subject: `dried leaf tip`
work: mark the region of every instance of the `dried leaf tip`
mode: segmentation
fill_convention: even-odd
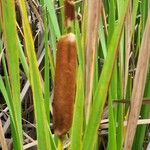
[[[65,20],[65,25],[67,28],[71,26],[71,20],[72,22],[75,18],[75,8],[74,1],[72,0],[65,0],[64,3],[65,8],[64,6]]]
[[[75,96],[75,91],[76,71],[76,61],[77,57],[76,50],[76,44],[75,35],[71,33],[68,34],[63,36],[59,39],[57,47],[56,65],[55,80],[54,91],[53,110],[53,124],[54,132],[57,136],[62,137],[68,132],[72,124],[73,113],[73,109]]]

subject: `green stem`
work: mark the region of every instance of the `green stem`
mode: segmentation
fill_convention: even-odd
[[[63,139],[59,138],[58,141],[58,150],[63,150]]]

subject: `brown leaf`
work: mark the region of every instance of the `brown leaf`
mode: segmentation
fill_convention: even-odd
[[[85,78],[86,82],[85,89],[85,108],[87,119],[88,120],[90,110],[92,95],[93,76],[94,72],[95,54],[96,51],[97,39],[98,28],[100,16],[101,0],[93,0],[88,2],[88,25],[86,37],[86,41],[85,56],[85,63],[86,73]]]
[[[1,121],[0,119],[0,143],[2,147],[3,150],[8,150],[6,140],[4,134],[4,132]]]
[[[145,29],[139,54],[138,62],[135,77],[134,82],[132,95],[131,100],[131,106],[128,121],[126,135],[125,141],[124,150],[129,150],[132,148],[132,144],[134,139],[134,137],[136,130],[138,120],[140,111],[141,108],[144,91],[146,79],[148,67],[148,65],[150,54],[150,41],[149,43],[150,35],[150,11],[149,13]]]

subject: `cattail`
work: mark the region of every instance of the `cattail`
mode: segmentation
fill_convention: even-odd
[[[67,28],[70,27],[71,23],[71,20],[72,22],[75,18],[75,11],[74,0],[65,0],[64,3],[65,8],[64,6],[65,20],[65,25]]]
[[[76,61],[77,57],[76,50],[76,46],[75,35],[71,33],[61,37],[58,42],[57,48],[56,67],[55,80],[54,91],[53,110],[53,123],[54,133],[60,137],[62,137],[67,133],[70,128],[72,124],[73,112],[74,101],[75,95],[75,91],[76,71]]]

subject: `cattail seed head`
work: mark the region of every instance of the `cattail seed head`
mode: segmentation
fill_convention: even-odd
[[[71,20],[72,22],[75,18],[75,10],[74,1],[72,0],[65,0],[64,2],[64,6],[65,20],[65,25],[67,28],[70,27],[71,23]]]
[[[76,71],[76,61],[77,57],[76,50],[76,46],[75,35],[71,33],[61,37],[58,42],[57,48],[56,65],[55,80],[54,91],[53,110],[53,123],[54,133],[60,137],[62,137],[67,133],[70,128],[72,124],[73,112],[74,101],[75,95],[75,91]]]

